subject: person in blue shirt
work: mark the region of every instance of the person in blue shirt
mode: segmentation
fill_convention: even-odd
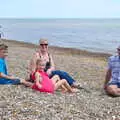
[[[104,87],[107,93],[113,96],[120,96],[120,46],[117,47],[117,53],[119,54],[109,57],[108,64],[108,68],[106,74],[105,80]]]
[[[5,58],[7,57],[8,53],[8,46],[4,44],[0,44],[0,84],[21,84],[21,83],[25,85],[30,87],[31,85],[32,87],[32,83],[26,81],[26,80],[16,77],[12,75],[8,75],[6,64]]]

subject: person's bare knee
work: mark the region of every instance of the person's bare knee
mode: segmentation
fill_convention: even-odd
[[[60,80],[60,77],[57,75],[55,75],[51,78],[56,81]]]
[[[62,79],[63,84],[66,84],[68,82],[64,79]]]
[[[116,97],[117,93],[117,86],[115,85],[109,85],[106,90],[108,94],[113,95],[115,95]]]
[[[56,90],[62,86],[63,85],[63,81],[61,80],[55,83],[55,90]]]

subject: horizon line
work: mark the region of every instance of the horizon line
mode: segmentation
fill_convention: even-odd
[[[0,17],[0,19],[120,19],[120,17],[72,17],[74,18],[70,17]]]

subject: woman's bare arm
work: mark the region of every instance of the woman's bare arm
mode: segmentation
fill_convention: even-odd
[[[32,59],[31,58],[30,63],[28,69],[28,70],[30,74],[34,73],[36,69],[36,62],[38,58],[38,53],[36,53],[38,52],[34,53]]]
[[[106,87],[107,83],[110,81],[111,77],[111,69],[107,69],[105,77],[104,87]]]
[[[50,67],[47,71],[47,74],[50,75],[52,71],[56,70],[55,69],[55,65],[52,57],[50,54]]]

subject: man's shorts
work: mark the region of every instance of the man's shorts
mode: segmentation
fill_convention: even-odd
[[[120,87],[120,81],[118,82],[114,80],[112,80],[106,85],[110,86],[108,85],[116,85],[119,89]]]

